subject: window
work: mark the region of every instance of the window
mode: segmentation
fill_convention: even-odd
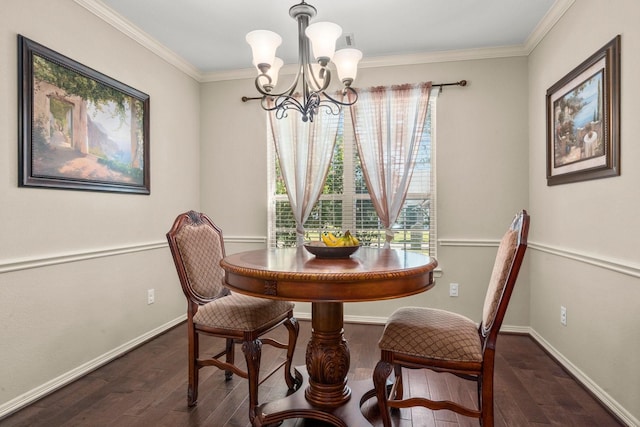
[[[304,225],[306,240],[319,240],[320,233],[325,230],[342,232],[347,230],[356,235],[363,245],[381,247],[385,240],[385,231],[379,220],[367,190],[355,143],[350,115],[343,110],[340,126],[331,164],[323,192]],[[391,246],[399,249],[419,251],[434,256],[436,244],[435,149],[435,130],[436,96],[432,95],[423,138],[420,144],[419,154],[405,201],[397,221],[393,226],[395,233]],[[269,160],[269,226],[268,247],[296,246],[295,223],[279,168],[271,132],[268,128]]]

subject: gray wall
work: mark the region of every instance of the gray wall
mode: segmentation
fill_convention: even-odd
[[[442,272],[437,286],[429,292],[412,297],[375,303],[347,304],[344,311],[352,321],[383,321],[396,308],[403,305],[435,306],[455,310],[478,320],[497,244],[515,212],[527,206],[528,161],[527,156],[527,57],[446,62],[428,64],[366,68],[359,70],[357,87],[427,81],[440,82],[468,80],[469,86],[446,88],[438,100],[436,125],[438,185],[438,239],[461,241],[454,245],[439,246],[438,258]],[[202,206],[225,231],[225,236],[262,236],[263,240],[267,234],[267,199],[265,178],[267,174],[266,116],[257,103],[241,103],[240,98],[255,91],[252,79],[204,83],[202,87],[202,171],[203,175]],[[516,326],[528,326],[528,277],[524,273],[516,291],[505,323]],[[460,297],[448,298],[448,282],[460,283]],[[301,317],[310,312],[310,305],[297,303],[297,314]],[[230,246],[230,251],[241,250],[254,246],[255,241]],[[485,243],[479,247],[475,246],[479,240]],[[288,75],[280,78],[286,83]]]
[[[166,327],[184,318],[185,307],[164,235],[178,212],[199,205],[199,86],[197,82],[71,0],[9,0],[3,0],[0,6],[0,198],[0,372],[0,415],[86,371]],[[21,34],[71,58],[150,95],[151,110],[151,196],[42,189],[17,187],[18,142],[17,125],[17,34]],[[146,305],[146,295],[149,288],[155,288],[156,304]]]
[[[606,2],[595,0],[580,0],[575,3],[529,57],[529,188],[532,219],[531,238],[535,248],[529,254],[531,293],[531,328],[547,348],[561,355],[574,374],[591,384],[593,391],[622,412],[630,424],[638,425],[640,416],[640,366],[637,362],[640,351],[640,252],[638,246],[640,231],[638,216],[640,209],[639,185],[640,181],[640,122],[637,118],[640,83],[636,78],[639,68],[640,28],[637,24],[640,13],[640,4],[633,0]],[[616,36],[622,35],[621,154],[621,177],[547,187],[546,182],[545,92],[548,88]],[[559,321],[561,304],[567,308],[568,323],[565,328]]]
[[[264,246],[267,228],[265,116],[256,103],[241,103],[240,96],[253,94],[253,80],[248,78],[197,83],[183,67],[170,64],[71,0],[28,0],[3,0],[0,12],[0,144],[0,228],[3,243],[0,248],[0,417],[183,319],[185,305],[163,236],[177,213],[192,208],[205,210],[224,229],[229,253]],[[640,6],[633,0],[610,2],[583,0],[574,4],[529,56],[467,60],[443,60],[423,64],[361,68],[357,87],[424,81],[445,82],[468,79],[467,88],[446,88],[438,102],[437,131],[439,275],[436,288],[419,296],[377,303],[346,304],[348,320],[379,323],[399,305],[422,305],[453,310],[478,320],[497,242],[514,212],[524,207],[532,213],[531,244],[505,323],[506,330],[529,332],[630,425],[640,425],[640,368],[635,360],[640,350],[640,315],[636,307],[640,297],[640,260],[635,246],[640,234],[637,219],[640,145],[633,143],[640,130],[637,114],[639,27]],[[151,95],[151,196],[17,188],[16,34],[21,34]],[[545,177],[545,93],[548,88],[617,34],[623,34],[622,89],[622,177],[547,188]],[[569,325],[563,328],[559,321],[559,305],[568,307]],[[448,298],[447,289],[450,282],[460,283],[460,297]],[[147,288],[156,288],[156,304],[146,305]],[[298,316],[309,316],[309,305],[297,304]]]

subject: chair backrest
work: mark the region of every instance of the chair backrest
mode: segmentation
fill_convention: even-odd
[[[516,215],[507,231],[500,242],[483,307],[483,316],[480,331],[483,337],[494,340],[500,328],[518,275],[526,249],[530,218],[526,211],[523,210]]]
[[[222,231],[205,214],[192,211],[188,211],[177,216],[171,229],[166,235],[182,287],[186,297],[197,304],[203,304],[227,293],[224,283],[224,271],[219,264],[225,253]]]

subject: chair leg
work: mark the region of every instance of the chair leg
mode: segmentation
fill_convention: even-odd
[[[479,382],[481,385],[481,403],[480,401],[481,416],[480,423],[482,427],[494,427],[494,413],[493,390],[493,375],[479,376]]]
[[[394,373],[396,385],[396,392],[395,396],[393,396],[394,399],[401,400],[403,397],[403,387],[402,372],[402,368],[399,364],[395,364],[394,367]]]
[[[234,351],[234,340],[230,338],[227,338],[226,341],[225,357],[226,357],[225,361],[228,363],[233,365],[234,363],[235,356]],[[225,373],[225,380],[228,381],[232,379],[233,373],[232,371],[226,370]]]
[[[392,365],[389,363],[381,360],[377,364],[373,373],[373,381],[377,399],[380,416],[383,422],[383,427],[391,427],[391,422],[387,400],[388,396],[387,389],[387,379],[392,371]]]
[[[286,359],[284,370],[285,380],[289,390],[293,390],[301,385],[302,379],[292,375],[292,361],[299,332],[299,325],[296,318],[290,318],[285,321],[284,324],[288,331],[288,343]]]
[[[198,390],[198,380],[199,368],[198,364],[199,350],[199,336],[193,329],[192,325],[190,325],[188,335],[188,387],[187,394],[188,406],[192,407],[197,404]]]
[[[258,339],[251,341],[244,341],[242,348],[246,360],[249,389],[249,417],[252,425],[254,424],[254,420],[257,415],[256,410],[259,401],[258,398],[258,389],[262,342]]]

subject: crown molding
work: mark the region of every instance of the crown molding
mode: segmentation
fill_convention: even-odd
[[[114,11],[99,0],[74,0],[77,4],[81,6],[118,30],[169,63],[197,81],[201,81],[202,73],[197,68],[180,56],[156,40],[129,21]]]
[[[520,56],[527,56],[522,46],[506,46],[501,47],[461,50],[432,52],[364,58],[358,65],[358,69],[386,67],[391,66],[414,65],[430,63],[436,63],[498,58]],[[200,82],[210,82],[251,78],[255,78],[256,74],[255,68],[247,68],[239,70],[231,70],[216,72],[203,73]],[[280,71],[281,75],[295,74],[297,68],[296,64],[287,64]]]
[[[499,47],[422,53],[366,58],[360,62],[360,68],[372,68],[394,66],[487,59],[523,56],[528,56],[538,44],[573,4],[576,0],[556,0],[554,4],[522,45],[505,46]],[[255,68],[248,68],[215,72],[203,72],[114,11],[99,0],[73,0],[78,4],[138,43],[200,83],[209,82],[254,78],[256,74]],[[281,71],[284,74],[295,74],[295,64],[286,65]]]
[[[556,0],[554,4],[532,32],[527,39],[523,47],[524,52],[529,55],[573,4],[574,4],[575,0]]]

